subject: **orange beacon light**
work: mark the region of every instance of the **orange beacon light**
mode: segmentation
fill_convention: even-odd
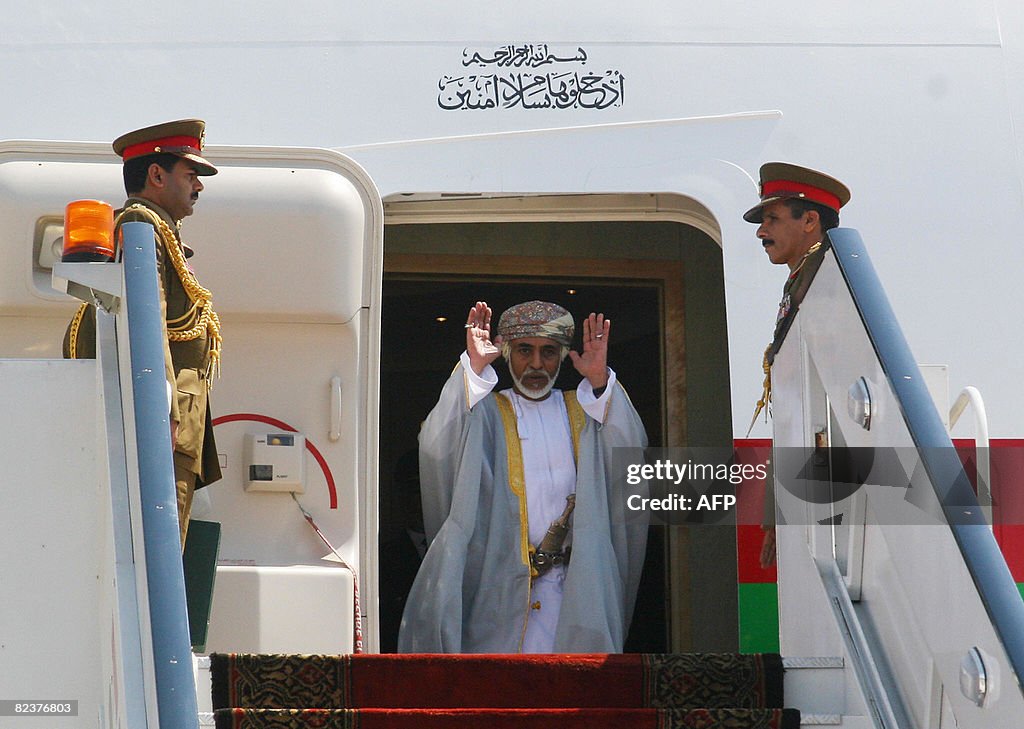
[[[107,203],[95,200],[78,200],[67,204],[65,213],[62,262],[108,262],[114,260],[113,207]]]

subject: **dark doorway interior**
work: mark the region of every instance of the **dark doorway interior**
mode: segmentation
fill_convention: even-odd
[[[556,301],[570,310],[578,322],[591,311],[603,312],[613,321],[609,362],[626,388],[644,422],[651,446],[664,445],[662,320],[662,291],[657,283],[609,279],[591,280],[550,277],[522,279],[386,274],[383,287],[380,401],[380,537],[381,652],[394,652],[404,599],[414,575],[417,556],[405,529],[416,518],[410,493],[415,491],[417,432],[465,346],[464,324],[469,307],[477,300],[486,300],[495,311],[495,326],[501,311],[518,302],[533,299]],[[647,557],[631,631],[625,648],[629,652],[668,652],[668,642],[664,529],[655,525],[649,533]],[[580,378],[566,359],[556,386],[573,389]],[[511,386],[506,367],[498,362],[499,389]]]

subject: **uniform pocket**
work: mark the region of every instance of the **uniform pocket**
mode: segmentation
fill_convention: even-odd
[[[181,419],[179,423],[175,450],[192,458],[199,458],[202,448],[207,398],[206,384],[195,369],[182,368],[176,377],[177,399]]]

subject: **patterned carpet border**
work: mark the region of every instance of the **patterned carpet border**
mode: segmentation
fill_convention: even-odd
[[[299,706],[337,709],[352,707],[351,655],[257,654],[210,654],[213,709],[238,707],[283,708]]]
[[[644,672],[643,705],[655,708],[781,708],[783,704],[783,669],[781,657],[773,654],[644,654],[643,659]]]

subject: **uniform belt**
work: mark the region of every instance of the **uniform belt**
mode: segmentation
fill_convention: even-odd
[[[538,576],[544,575],[553,567],[559,565],[569,566],[571,551],[571,546],[560,552],[547,552],[538,550],[530,554],[530,558],[531,566]]]

